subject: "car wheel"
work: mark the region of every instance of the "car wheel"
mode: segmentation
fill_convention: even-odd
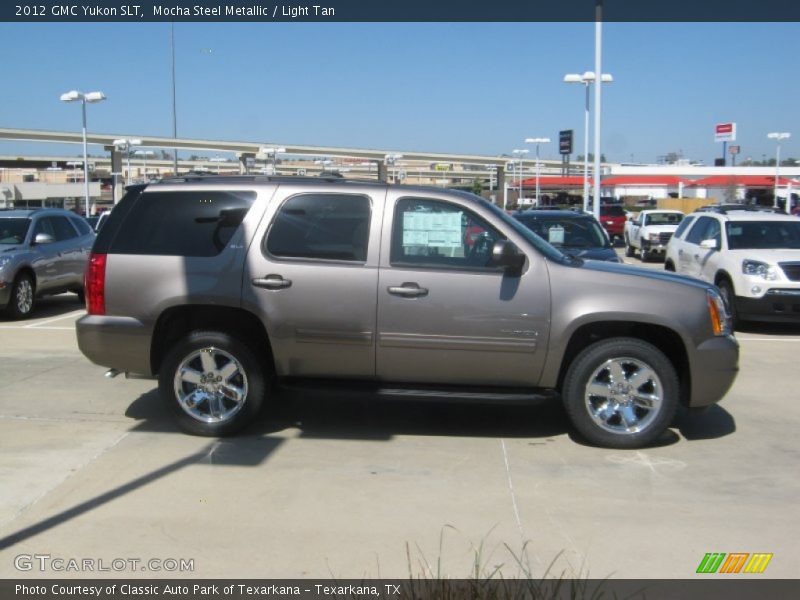
[[[35,287],[33,279],[30,274],[24,273],[17,276],[13,283],[9,302],[6,308],[6,312],[9,317],[13,319],[23,319],[29,316],[33,310],[35,302]]]
[[[736,310],[735,299],[735,294],[731,283],[726,279],[722,279],[718,284],[719,290],[731,320],[731,325],[734,330],[740,323],[740,321]]]
[[[629,240],[626,235],[624,240],[625,246],[625,256],[629,258],[634,257],[635,253],[634,249],[630,244]]]
[[[263,366],[255,354],[246,344],[226,333],[214,331],[194,331],[169,351],[162,364],[159,374],[159,393],[172,411],[182,429],[195,435],[212,436],[223,436],[237,432],[251,422],[260,409],[266,390],[266,380]]]
[[[651,259],[651,254],[649,250],[645,250],[643,246],[640,252],[641,263],[642,262],[647,262]]]
[[[674,418],[678,403],[679,383],[675,369],[667,357],[653,345],[635,338],[611,338],[593,344],[580,353],[569,367],[562,389],[563,401],[570,420],[578,431],[592,444],[610,448],[638,448],[652,443],[662,435]]]
[[[673,263],[669,260],[667,260],[664,265],[665,271],[674,272],[675,272],[675,268]]]
[[[75,291],[79,303],[85,305],[85,291],[82,287],[81,289]]]

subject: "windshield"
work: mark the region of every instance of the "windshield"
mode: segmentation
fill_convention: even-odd
[[[492,203],[483,201],[485,205],[499,218],[516,232],[527,240],[538,250],[548,258],[566,264],[574,262],[559,250],[534,233],[519,221],[511,217],[503,210]]]
[[[744,249],[800,249],[800,220],[795,221],[759,221],[745,222],[739,221],[726,223],[726,232],[728,240],[728,245],[731,250]]]
[[[670,225],[679,224],[683,218],[683,214],[677,213],[650,213],[645,216],[646,224],[651,225]]]
[[[30,219],[26,218],[0,218],[0,244],[9,245],[14,245],[23,243],[27,233],[30,223]]]
[[[590,218],[528,217],[518,217],[522,223],[536,234],[554,246],[566,248],[585,248],[610,247],[602,230],[595,220]]]

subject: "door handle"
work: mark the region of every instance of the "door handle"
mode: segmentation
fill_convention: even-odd
[[[681,249],[680,248],[678,252],[679,256],[683,256],[684,255],[684,251]]]
[[[426,296],[430,290],[420,287],[417,283],[409,282],[405,282],[398,286],[391,286],[387,288],[388,293],[394,295],[405,297],[417,297]]]
[[[270,274],[263,278],[256,278],[252,279],[252,284],[256,287],[273,290],[278,290],[287,288],[292,285],[292,281],[284,278],[278,274]]]
[[[695,254],[694,257],[695,260],[699,260],[700,257],[699,254]]]

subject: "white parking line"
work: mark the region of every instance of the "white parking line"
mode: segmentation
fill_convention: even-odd
[[[84,314],[85,311],[79,310],[64,315],[43,321],[40,321],[23,326],[23,327],[28,328],[34,328],[54,322]]]
[[[28,326],[0,326],[0,329],[11,329],[23,331],[48,330],[63,330],[74,331],[75,327],[44,326],[36,327],[32,328]]]
[[[743,337],[737,336],[737,340],[742,341],[757,341],[780,342],[800,342],[800,338],[783,338],[779,337],[761,338],[757,338]]]

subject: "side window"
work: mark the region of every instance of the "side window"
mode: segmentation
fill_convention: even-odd
[[[694,220],[694,217],[689,216],[685,218],[678,227],[675,232],[674,237],[680,238],[683,234],[688,228]]]
[[[78,235],[75,229],[66,217],[56,216],[51,218],[52,224],[55,231],[55,236],[57,241],[64,241],[78,237]]]
[[[264,250],[273,257],[362,262],[366,262],[371,214],[371,204],[368,196],[349,194],[313,193],[293,196],[282,205],[271,226],[264,243]]]
[[[87,223],[84,219],[76,217],[70,217],[69,220],[75,227],[78,231],[80,236],[85,236],[92,232],[91,226]]]
[[[257,196],[254,192],[208,191],[162,192],[142,193],[131,208],[111,245],[110,253],[127,254],[209,257],[218,255],[228,244]]]
[[[492,268],[491,255],[494,243],[504,237],[481,218],[463,207],[445,202],[420,198],[402,198],[396,204],[393,223],[391,257],[391,265],[410,265],[437,268]]]
[[[35,239],[35,236],[41,233],[44,233],[49,235],[56,239],[56,233],[54,229],[51,217],[44,217],[37,220],[33,232],[33,239]]]
[[[694,244],[699,244],[703,239],[707,239],[704,236],[706,230],[709,226],[710,222],[714,222],[714,219],[710,217],[699,217],[695,224],[691,229],[686,237],[686,242]]]
[[[710,239],[715,239],[717,243],[717,248],[720,249],[721,239],[721,230],[719,221],[715,219],[712,219],[703,235],[703,240]]]

